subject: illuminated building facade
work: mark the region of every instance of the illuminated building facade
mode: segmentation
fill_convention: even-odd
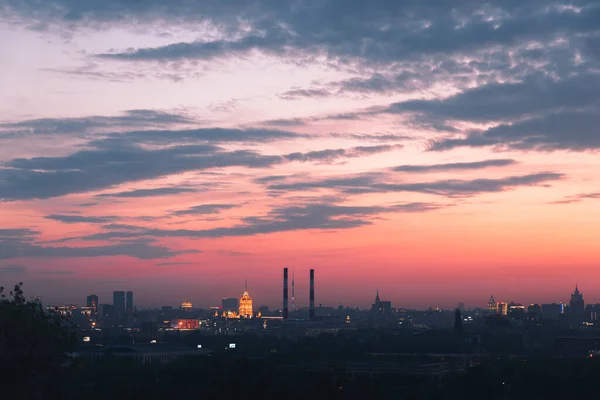
[[[491,295],[488,304],[488,310],[490,314],[496,314],[497,312],[497,305],[493,295]]]
[[[247,283],[246,281],[245,288],[242,298],[240,299],[239,308],[239,316],[243,318],[252,318],[253,316],[253,308],[252,299],[249,295],[247,288]]]
[[[508,303],[504,302],[498,302],[497,305],[497,314],[500,315],[507,316],[508,314]]]
[[[191,302],[183,302],[181,306],[181,309],[185,312],[192,312],[192,307],[193,307]]]
[[[171,321],[170,326],[171,324],[171,329],[184,330],[195,330],[199,329],[199,320],[197,319],[176,319]]]
[[[98,300],[98,296],[94,294],[90,294],[92,295],[88,295],[86,301],[86,306],[89,307],[93,308],[94,312],[94,313],[98,313],[98,307],[99,305]]]

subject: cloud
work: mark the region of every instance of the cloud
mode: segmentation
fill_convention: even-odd
[[[158,266],[170,266],[187,265],[191,265],[194,263],[188,262],[166,262],[164,263],[159,263],[155,265]]]
[[[287,91],[279,95],[280,98],[286,100],[294,100],[300,98],[320,98],[329,97],[333,95],[332,93],[324,89],[297,89],[293,90]]]
[[[574,111],[572,112],[561,112],[537,118],[529,119],[511,124],[502,124],[481,132],[474,132],[463,138],[442,139],[434,142],[430,147],[430,151],[442,151],[460,147],[478,147],[491,146],[501,149],[554,151],[559,150],[584,151],[600,149],[600,136],[597,131],[600,123],[600,116],[597,111]]]
[[[13,137],[20,132],[23,135],[32,133],[45,134],[54,134],[58,133],[69,134],[78,134],[99,129],[163,126],[169,126],[175,124],[189,124],[197,121],[182,114],[173,113],[164,111],[139,109],[140,110],[126,110],[123,115],[115,116],[93,116],[78,118],[53,118],[35,119],[9,123],[4,123],[0,124],[0,129],[11,129],[10,136]],[[9,134],[0,132],[0,138]]]
[[[171,187],[161,187],[149,189],[139,189],[127,191],[109,193],[105,193],[94,196],[100,198],[134,198],[149,197],[171,195],[176,194],[189,193],[193,193],[199,190],[190,187],[180,186],[175,186]]]
[[[587,199],[600,199],[600,192],[596,192],[598,193],[584,193],[565,197],[563,200],[560,200],[556,201],[550,203],[552,204],[566,204],[577,203],[583,201]]]
[[[149,25],[159,20],[164,24],[178,25],[207,23],[218,30],[217,38],[173,43],[163,46],[117,50],[97,55],[101,58],[134,61],[208,60],[234,56],[244,56],[254,52],[282,56],[326,56],[330,59],[354,60],[359,58],[369,63],[386,63],[435,55],[460,54],[554,37],[584,35],[596,30],[600,12],[593,1],[576,1],[572,7],[550,5],[544,0],[533,0],[525,3],[512,1],[477,2],[462,0],[440,4],[420,1],[395,2],[387,0],[375,0],[366,4],[332,0],[285,3],[262,1],[217,3],[176,1],[170,2],[168,7],[158,0],[150,0],[135,4],[124,0],[89,1],[84,4],[70,0],[52,0],[41,3],[29,0],[10,3],[5,12],[32,26],[32,21],[43,21],[47,24],[57,24],[66,29],[74,27],[104,27],[108,24],[127,26],[133,22]]]
[[[253,254],[251,253],[243,252],[224,250],[219,250],[217,253],[220,255],[225,256],[238,257],[249,256]]]
[[[261,125],[274,126],[302,126],[306,125],[306,122],[301,118],[293,118],[289,119],[279,119],[269,120],[261,122]]]
[[[523,81],[515,83],[505,83],[495,82],[467,90],[445,99],[423,100],[412,100],[393,104],[384,111],[391,113],[418,113],[424,115],[423,120],[430,118],[437,120],[460,120],[481,122],[511,120],[520,118],[536,116],[541,113],[556,112],[566,107],[577,108],[598,104],[600,100],[597,91],[600,86],[600,75],[587,73],[576,75],[566,79],[555,80],[537,75],[528,76]]]
[[[150,237],[154,238],[165,237],[216,238],[249,236],[301,230],[332,230],[349,229],[372,224],[371,219],[377,215],[388,213],[409,213],[434,211],[446,206],[432,203],[414,203],[398,204],[387,206],[349,206],[327,203],[315,203],[285,206],[272,209],[268,214],[261,216],[243,217],[240,224],[228,227],[220,227],[202,230],[182,229],[171,230],[141,227],[126,231],[119,231],[113,230],[85,236],[65,239],[69,240],[83,240],[90,241]]]
[[[90,207],[92,207],[97,205],[100,203],[94,202],[88,202],[90,203],[85,203],[77,204],[76,206],[85,208]]]
[[[7,265],[0,267],[0,275],[21,275],[26,273],[28,269],[24,266],[20,265],[10,264],[11,265]]]
[[[389,177],[384,174],[368,174],[353,176],[323,179],[321,180],[273,184],[267,187],[272,190],[285,191],[304,191],[316,189],[325,189],[334,190],[349,194],[408,192],[422,193],[450,197],[456,197],[473,196],[485,193],[501,192],[514,189],[523,186],[532,186],[545,185],[549,182],[564,178],[564,174],[549,172],[542,172],[533,174],[518,176],[512,176],[498,179],[444,180],[429,182],[405,183],[389,183]]]
[[[460,170],[473,170],[482,169],[490,167],[499,167],[513,165],[517,163],[515,160],[509,159],[496,159],[492,160],[487,160],[475,162],[452,163],[429,165],[402,165],[390,168],[392,170],[398,172],[412,172],[416,173],[433,172],[438,172]]]
[[[223,210],[231,209],[238,206],[234,204],[203,204],[199,205],[183,210],[179,210],[172,213],[176,216],[193,215],[218,214]]]
[[[83,223],[102,224],[110,222],[118,218],[117,217],[111,216],[97,217],[93,216],[71,215],[52,214],[45,216],[45,218],[65,223]]]
[[[171,250],[166,247],[158,245],[151,245],[143,241],[96,246],[74,247],[63,246],[59,247],[45,246],[24,242],[6,242],[0,240],[0,259],[27,258],[41,258],[56,257],[60,258],[69,257],[69,258],[119,256],[128,256],[140,259],[160,259],[173,257],[182,254],[197,252],[192,250],[176,251]]]
[[[73,271],[61,270],[56,270],[54,271],[45,271],[39,272],[39,274],[44,275],[73,275],[77,274]]]
[[[0,168],[0,201],[6,201],[30,199],[42,199],[100,190],[125,183],[158,178],[180,173],[230,167],[265,168],[288,162],[332,162],[341,158],[353,158],[398,149],[400,145],[361,146],[347,149],[331,149],[300,153],[293,153],[281,156],[263,155],[254,151],[244,150],[227,151],[223,148],[207,144],[200,144],[150,149],[137,145],[98,140],[93,143],[94,148],[79,151],[63,157],[50,157],[18,158],[4,163],[4,169]]]
[[[288,154],[283,157],[290,161],[297,161],[306,162],[310,161],[331,162],[341,158],[353,158],[371,155],[401,149],[403,145],[378,145],[374,146],[359,146],[347,149],[330,149],[300,153],[300,152]]]
[[[265,156],[249,151],[227,151],[211,145],[198,145],[180,146],[158,149],[146,149],[137,146],[115,147],[105,144],[105,147],[79,151],[64,157],[37,157],[28,159],[20,158],[5,163],[5,169],[0,169],[0,200],[41,199],[99,190],[124,183],[157,178],[188,171],[195,171],[232,166],[259,167],[267,167],[282,161],[279,156]]]

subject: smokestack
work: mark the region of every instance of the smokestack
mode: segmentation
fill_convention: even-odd
[[[309,320],[314,320],[315,313],[314,292],[314,269],[310,269],[310,292],[309,297],[310,295],[309,306]]]
[[[283,273],[283,320],[286,321],[288,320],[288,268],[284,268]]]

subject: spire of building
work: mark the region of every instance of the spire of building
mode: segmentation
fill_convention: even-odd
[[[247,279],[245,279],[245,292],[247,292],[248,291],[247,286]]]
[[[380,299],[379,294],[377,289],[377,291],[375,301],[375,303],[380,303]]]

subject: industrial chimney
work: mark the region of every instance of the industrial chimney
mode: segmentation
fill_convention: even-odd
[[[288,268],[284,268],[283,273],[283,320],[286,321],[288,320]]]
[[[309,311],[309,320],[314,320],[315,313],[314,292],[314,269],[310,269],[310,290]]]

